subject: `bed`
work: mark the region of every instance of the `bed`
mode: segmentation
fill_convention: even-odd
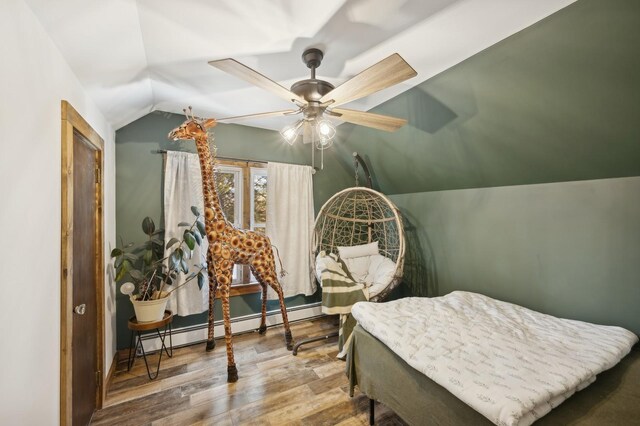
[[[640,351],[636,348],[617,366],[605,372],[627,354],[638,338],[632,333],[618,327],[595,326],[608,338],[613,336],[618,349],[610,350],[604,344],[599,346],[612,353],[601,367],[595,368],[589,360],[577,363],[588,373],[577,381],[581,384],[563,392],[561,398],[547,397],[550,407],[536,407],[538,412],[531,416],[509,417],[510,407],[497,409],[504,416],[481,414],[450,392],[452,382],[439,384],[420,371],[427,371],[424,366],[416,369],[412,358],[409,363],[388,347],[398,346],[397,339],[389,332],[392,328],[387,327],[380,336],[375,336],[366,330],[373,323],[361,311],[371,310],[377,319],[385,318],[383,310],[393,311],[396,301],[378,305],[382,311],[370,304],[363,303],[354,306],[353,314],[360,321],[353,331],[347,359],[347,372],[352,396],[356,386],[372,400],[378,400],[393,410],[409,424],[465,425],[472,424],[528,424],[537,420],[537,424],[629,424],[640,419]],[[499,310],[501,323],[490,330],[507,327],[516,343],[521,325],[510,315],[513,305],[489,299],[494,308]],[[462,303],[458,300],[445,307],[469,311],[473,315],[474,305],[481,305],[486,302],[485,296],[464,292],[454,292],[454,298],[463,298],[463,307],[455,305]],[[557,320],[571,328],[582,329],[586,323],[577,321],[561,320],[524,309],[528,321],[550,327],[545,321]],[[406,328],[420,310],[431,320],[438,320],[433,311],[414,303],[409,309],[410,315],[403,318],[401,314],[397,321]],[[499,401],[500,394],[515,399],[522,396],[516,392],[501,392],[499,388],[494,387],[482,392],[473,392]],[[455,337],[438,341],[437,337],[441,336],[437,328],[427,332],[434,343],[430,349],[446,347],[446,340],[454,341]],[[482,321],[466,318],[466,322],[477,328]],[[590,357],[597,352],[590,349],[582,349]],[[562,402],[577,390],[587,387],[566,401]],[[458,346],[466,351],[470,348],[458,342]],[[506,375],[510,370],[499,368],[501,374]],[[525,340],[537,339],[525,333]],[[591,385],[597,373],[599,379]],[[542,357],[543,363],[552,358]],[[414,353],[420,353],[419,349],[413,348]],[[566,376],[561,382],[569,383]],[[415,326],[415,321],[407,327]]]

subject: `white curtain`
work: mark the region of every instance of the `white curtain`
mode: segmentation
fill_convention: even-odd
[[[199,160],[197,154],[167,151],[164,185],[164,205],[165,245],[173,236],[181,241],[185,227],[177,227],[178,223],[183,222],[192,223],[195,217],[191,210],[191,206],[196,206],[203,213],[203,198]],[[205,283],[201,291],[197,284],[197,278],[175,291],[170,298],[167,309],[180,316],[185,316],[205,312],[208,308],[208,280],[205,275]],[[201,246],[196,246],[191,259],[187,261],[190,272],[198,270],[195,265],[206,263],[206,256],[208,244],[205,237]],[[174,286],[182,284],[185,280],[183,275]]]
[[[282,286],[285,297],[301,294],[312,295],[316,289],[316,281],[312,278],[311,267],[311,241],[314,222],[313,188],[312,179],[313,167],[269,162],[267,169],[268,180],[267,187],[267,197],[266,232],[277,251],[274,249],[278,273],[280,273],[280,265],[276,255],[278,251],[282,261],[283,267],[287,274],[279,279]],[[269,288],[268,299],[277,299],[276,293]]]

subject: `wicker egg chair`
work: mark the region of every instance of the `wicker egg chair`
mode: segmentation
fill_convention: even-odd
[[[384,300],[389,294],[401,281],[403,272],[405,248],[405,239],[401,216],[396,206],[384,195],[372,189],[364,187],[352,187],[337,193],[324,204],[317,217],[314,228],[312,253],[314,261],[320,250],[329,253],[338,253],[338,247],[348,247],[371,243],[377,241],[380,254],[395,262],[395,273],[384,289],[372,296],[370,301],[377,302]]]
[[[405,251],[405,239],[402,219],[398,209],[384,194],[366,187],[357,186],[340,191],[333,196],[322,206],[315,221],[312,246],[312,257],[314,264],[318,254],[322,251],[338,254],[338,247],[350,247],[378,241],[378,253],[395,262],[395,271],[392,277],[383,289],[372,295],[369,300],[373,302],[379,302],[385,300],[394,288],[401,282],[403,271]],[[294,344],[293,355],[297,355],[298,349],[305,344],[338,336],[338,331],[326,335],[307,339]],[[362,165],[368,177],[369,186],[372,183],[365,162],[354,152],[356,171],[356,186],[357,182],[358,160]],[[315,272],[315,263],[311,268]]]

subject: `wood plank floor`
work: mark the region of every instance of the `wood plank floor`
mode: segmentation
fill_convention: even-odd
[[[335,338],[303,346],[295,357],[285,347],[282,326],[269,328],[265,337],[255,333],[234,336],[235,357],[240,381],[230,384],[226,382],[226,354],[223,340],[218,340],[215,351],[206,352],[203,344],[175,349],[173,358],[163,358],[158,378],[152,381],[148,379],[143,360],[139,358],[130,372],[126,371],[126,359],[120,362],[108,388],[106,407],[95,413],[91,425],[209,425],[224,426],[252,424],[263,425],[368,425],[368,399],[357,391],[353,398],[348,397],[348,381],[345,375],[345,362],[336,359],[337,343]],[[294,323],[291,327],[295,341],[326,334],[335,329],[333,318],[325,318]],[[403,421],[383,405],[376,403],[376,425],[405,425]],[[157,355],[152,355],[149,365],[155,365]]]

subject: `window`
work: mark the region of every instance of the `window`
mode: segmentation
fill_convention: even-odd
[[[240,229],[248,229],[264,233],[266,229],[266,202],[267,174],[266,165],[261,163],[218,160],[216,167],[216,186],[223,211],[227,219]],[[245,294],[260,291],[260,288],[247,265],[236,265],[234,268],[231,295]]]
[[[251,207],[250,228],[255,231],[265,233],[266,231],[266,220],[267,178],[267,173],[265,168],[251,168]]]

